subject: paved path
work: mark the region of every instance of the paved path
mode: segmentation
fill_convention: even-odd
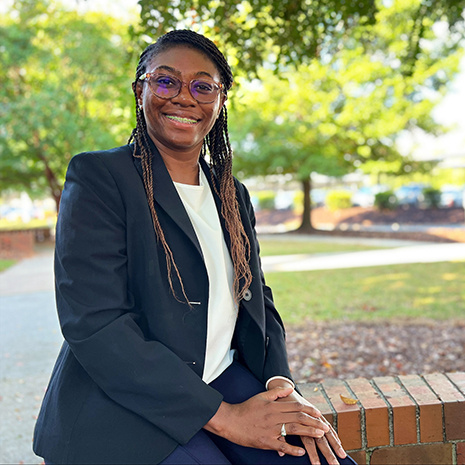
[[[32,452],[31,444],[34,425],[49,377],[62,340],[55,309],[53,286],[52,253],[49,249],[29,259],[24,260],[0,274],[0,460],[0,464],[39,464],[43,461]]]
[[[24,260],[0,274],[0,464],[38,464],[42,461],[32,453],[31,443],[34,424],[51,371],[62,341],[55,308],[52,265],[53,253],[50,249],[42,251],[34,257]],[[325,242],[330,241],[363,243],[368,245],[391,248],[371,251],[330,254],[315,256],[300,255],[273,257],[263,257],[264,269],[268,271],[283,271],[380,265],[396,263],[420,263],[430,261],[465,260],[465,244],[430,244],[407,241],[346,238],[334,238],[312,236],[310,240]],[[293,240],[309,240],[304,236],[292,236]],[[285,235],[278,238],[281,240],[289,240]]]
[[[448,261],[465,261],[465,244],[457,243],[446,244],[406,245],[399,247],[386,249],[319,255],[307,255],[303,254],[297,255],[270,256],[262,257],[262,265],[265,272],[319,270],[391,265],[397,264],[428,263]]]

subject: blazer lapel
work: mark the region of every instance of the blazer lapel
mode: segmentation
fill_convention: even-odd
[[[230,235],[226,227],[225,221],[223,216],[221,212],[221,201],[217,193],[216,189],[219,189],[218,180],[214,173],[214,181],[212,180],[210,171],[210,167],[206,161],[202,158],[200,158],[200,164],[201,168],[204,172],[209,183],[212,194],[214,199],[223,233],[226,245],[231,256],[231,242]]]
[[[201,256],[203,257],[202,250],[191,222],[186,211],[162,158],[156,146],[150,140],[151,148],[151,152],[153,156],[152,161],[153,187],[154,198],[157,205],[164,210],[191,241]],[[141,177],[143,176],[141,162],[139,158],[134,158],[135,165]]]

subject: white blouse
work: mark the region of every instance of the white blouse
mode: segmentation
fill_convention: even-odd
[[[232,363],[234,352],[231,348],[231,344],[237,317],[237,308],[233,296],[233,282],[234,272],[231,258],[225,242],[217,210],[210,187],[203,170],[199,167],[199,185],[188,185],[175,182],[175,186],[187,212],[195,231],[202,250],[209,280],[209,295],[206,358],[202,379],[208,384],[215,379]]]

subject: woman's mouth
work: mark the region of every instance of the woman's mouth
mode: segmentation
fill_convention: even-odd
[[[176,122],[187,124],[195,124],[199,121],[191,118],[183,117],[182,117],[171,115],[165,115],[167,119],[169,119]]]

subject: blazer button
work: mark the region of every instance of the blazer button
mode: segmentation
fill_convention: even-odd
[[[246,301],[250,301],[252,298],[252,291],[251,293],[250,289],[246,289],[244,293],[243,299]]]

